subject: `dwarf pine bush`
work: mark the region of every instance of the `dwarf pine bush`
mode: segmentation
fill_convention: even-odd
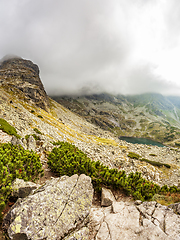
[[[59,176],[66,175],[70,176],[74,174],[85,174],[91,177],[93,185],[96,191],[101,191],[102,186],[106,186],[111,187],[115,189],[122,189],[126,194],[130,194],[136,199],[147,200],[151,199],[154,194],[159,192],[160,188],[158,185],[146,180],[141,177],[141,173],[135,172],[137,173],[130,173],[129,176],[126,176],[125,171],[119,171],[116,169],[110,169],[109,167],[105,166],[99,161],[94,161],[87,157],[87,155],[73,145],[66,142],[58,142],[59,146],[54,148],[48,157],[48,164],[51,169],[54,173]]]
[[[102,186],[106,186],[115,189],[120,189],[124,191],[128,195],[132,195],[134,199],[139,199],[143,201],[147,200],[151,200],[154,194],[159,193],[159,194],[168,192],[169,191],[175,193],[180,192],[180,190],[175,185],[169,188],[165,185],[161,187],[151,181],[148,181],[143,178],[139,172],[131,173],[127,176],[124,171],[119,171],[116,169],[111,169],[103,164],[99,161],[94,161],[87,157],[88,156],[76,147],[76,146],[66,142],[62,142],[58,141],[57,143],[54,143],[54,145],[59,145],[58,147],[54,147],[51,153],[49,153],[48,160],[48,164],[51,169],[56,175],[61,176],[66,175],[71,176],[74,174],[85,174],[91,177],[92,181],[95,191],[101,191]]]
[[[38,155],[32,151],[26,150],[25,150],[19,145],[13,145],[9,143],[5,143],[7,144],[0,144],[0,220],[1,218],[1,213],[11,192],[11,187],[12,181],[16,179],[17,178],[23,179],[26,181],[33,181],[38,180],[39,176],[43,176],[42,164],[41,164],[39,155]]]

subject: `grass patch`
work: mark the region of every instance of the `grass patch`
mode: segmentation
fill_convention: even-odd
[[[10,135],[13,135],[18,138],[21,138],[21,136],[17,134],[17,133],[16,129],[12,126],[5,120],[1,118],[0,119],[0,129]]]
[[[156,154],[150,153],[149,156],[158,156]]]
[[[41,131],[36,128],[32,129],[38,134],[41,134],[42,135]]]
[[[165,166],[166,168],[170,168],[172,167],[168,164],[162,163],[155,161],[148,160],[148,159],[143,158],[138,160],[145,162],[146,162],[154,166],[160,167]]]
[[[140,155],[133,152],[129,152],[128,157],[132,158],[133,159],[138,159],[142,157]]]
[[[141,161],[144,162],[148,163],[154,166],[160,167],[165,166],[167,168],[171,168],[171,166],[169,164],[157,162],[158,161],[152,161],[145,158],[141,158],[141,156],[140,155],[133,152],[129,152],[129,154],[127,156],[133,159],[136,159]]]
[[[33,136],[35,140],[40,140],[40,137],[38,135],[34,134],[31,135]]]
[[[118,145],[116,141],[112,139],[107,139],[103,138],[95,137],[95,140],[98,142],[103,144],[117,146]]]

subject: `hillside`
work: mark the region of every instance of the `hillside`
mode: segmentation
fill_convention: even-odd
[[[128,136],[149,138],[165,144],[175,146],[179,144],[180,138],[180,109],[178,104],[180,99],[177,97],[165,97],[160,94],[152,94],[146,94],[131,96],[127,96],[119,95],[115,96],[108,94],[104,94],[84,96],[52,96],[52,98],[67,108],[81,116],[88,121],[102,128],[102,129],[111,131],[117,136]]]
[[[53,142],[62,141],[72,143],[86,154],[91,160],[98,161],[103,164],[105,169],[107,165],[112,171],[119,170],[124,170],[129,177],[131,173],[140,172],[145,180],[152,181],[149,185],[156,183],[160,186],[167,185],[180,187],[180,148],[161,147],[138,144],[131,144],[118,139],[113,132],[118,135],[120,131],[130,133],[133,128],[136,133],[137,125],[144,119],[150,122],[157,120],[163,122],[163,117],[154,115],[149,112],[145,115],[145,106],[140,106],[134,107],[132,101],[122,96],[115,97],[111,95],[103,94],[71,99],[67,98],[62,98],[63,105],[58,103],[47,95],[39,76],[39,68],[30,61],[16,58],[7,60],[9,64],[1,63],[0,72],[0,143],[11,142],[14,144],[20,144],[25,149],[33,149],[40,157],[40,162],[44,170],[44,176],[39,179],[38,184],[44,184],[47,180],[51,181],[54,187],[54,177],[58,176],[50,170],[47,163],[48,157],[54,147]],[[118,189],[115,193],[117,199],[133,200],[130,197],[124,197],[124,193]],[[9,134],[4,130],[4,120],[7,120],[6,127],[11,125]],[[94,195],[94,205],[99,204],[99,198]],[[167,204],[173,203],[175,197],[170,199],[167,197]],[[72,108],[76,113],[71,112],[68,108]],[[137,118],[132,118],[136,112]],[[17,172],[21,174],[21,167]],[[162,201],[162,199],[157,200],[157,197],[153,200]],[[128,201],[125,209],[128,209]],[[96,229],[93,226],[92,232]],[[97,207],[97,211],[102,210]],[[17,138],[10,135],[16,135]],[[0,228],[0,237],[2,236]],[[175,132],[177,128],[173,128]],[[54,195],[50,198],[54,199]],[[111,128],[112,132],[108,131]],[[92,174],[95,174],[93,169]],[[25,218],[28,216],[24,214]],[[138,118],[139,122],[136,122]],[[140,218],[138,217],[138,223]]]
[[[47,96],[39,76],[39,72],[33,77],[39,80],[32,82],[28,81],[28,88],[31,95],[27,94],[26,88],[21,87],[19,85],[26,86],[29,72],[29,66],[33,69],[34,65],[31,61],[13,59],[7,64],[12,67],[9,71],[8,79],[5,75],[0,75],[0,118],[4,119],[15,128],[21,137],[21,140],[26,147],[26,139],[28,135],[36,135],[36,150],[41,156],[45,169],[46,165],[46,152],[54,146],[50,142],[57,141],[67,141],[74,144],[92,159],[100,161],[111,168],[124,169],[127,173],[140,171],[146,179],[153,180],[161,185],[166,184],[170,185],[174,184],[178,185],[180,170],[180,153],[179,149],[160,148],[155,146],[150,147],[146,145],[132,144],[120,140],[112,133],[108,131],[110,128],[116,126],[113,130],[117,135],[121,133],[127,133],[132,136],[132,129],[136,135],[140,135],[141,131],[137,132],[137,128],[149,129],[153,124],[153,132],[156,125],[159,126],[165,120],[162,117],[153,115],[148,112],[144,113],[145,107],[138,107],[134,108],[132,103],[122,96],[115,97],[107,94],[89,96],[82,98],[71,99],[62,98],[63,106]],[[134,152],[138,154],[143,158],[162,163],[171,165],[171,168],[153,166],[149,163],[131,159],[127,156],[129,152]],[[46,105],[41,104],[35,100],[38,91],[38,99],[45,99]],[[22,67],[26,74],[23,80],[19,80],[22,75]],[[70,106],[74,106],[71,108],[79,114],[76,114],[69,110]],[[13,65],[16,60],[20,65],[16,69],[16,64]],[[178,131],[168,124],[170,130]],[[16,84],[16,77],[19,84]],[[15,74],[11,77],[13,71]],[[83,119],[80,115],[84,115]]]

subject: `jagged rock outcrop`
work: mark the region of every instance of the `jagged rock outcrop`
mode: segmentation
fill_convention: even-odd
[[[26,100],[28,100],[28,102],[33,102],[36,106],[48,111],[49,106],[49,102],[48,97],[45,91],[42,83],[39,76],[39,70],[38,66],[29,60],[26,60],[18,57],[14,57],[0,62],[0,84],[7,89],[17,92],[17,94],[22,95],[21,97],[25,96]]]
[[[174,213],[173,210],[156,202],[146,202],[136,201],[135,203],[131,202],[127,202],[121,201],[119,202],[113,201],[111,206],[103,208],[94,207],[91,209],[89,229],[90,229],[90,240],[117,240],[121,239],[126,240],[132,239],[136,240],[175,240],[180,239],[180,216]]]
[[[86,226],[92,202],[93,190],[90,178],[82,174],[81,176],[73,175],[72,177],[64,176],[60,178],[54,178],[48,181],[34,192],[24,199],[19,198],[4,219],[3,223],[3,227],[8,233],[10,239],[20,239],[24,237],[23,239],[45,239],[49,240],[64,239],[68,240],[77,239],[88,239],[88,229]]]

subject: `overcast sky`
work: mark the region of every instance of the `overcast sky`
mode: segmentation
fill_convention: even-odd
[[[112,93],[133,94],[137,94],[147,92],[158,92],[167,95],[180,95],[180,0],[0,0],[0,59],[7,54],[14,54],[22,57],[31,60],[39,66],[41,79],[48,94],[62,94],[86,92],[93,93],[105,91]]]

